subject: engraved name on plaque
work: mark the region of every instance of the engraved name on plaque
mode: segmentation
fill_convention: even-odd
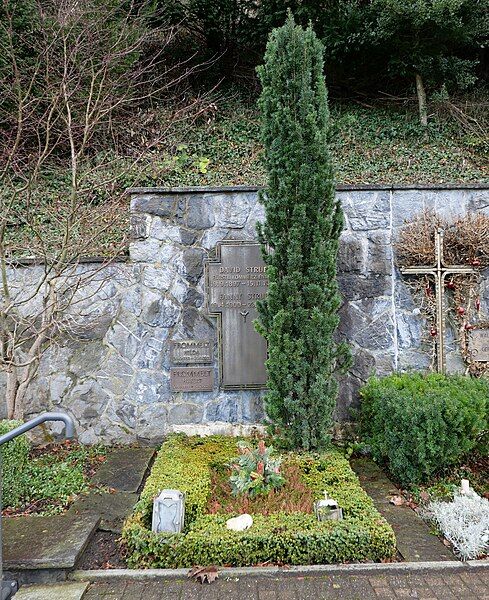
[[[213,359],[213,344],[211,340],[195,340],[189,339],[187,340],[174,340],[170,342],[170,359],[172,364],[204,364],[211,363]]]
[[[170,383],[171,391],[179,392],[208,391],[212,391],[214,386],[214,371],[212,367],[174,367],[170,369]]]
[[[480,362],[489,362],[489,327],[471,330],[469,334],[469,342],[468,347],[471,358],[475,361]]]
[[[206,262],[206,295],[209,314],[218,318],[219,338],[220,382],[221,387],[231,389],[253,388],[258,389],[266,387],[267,377],[265,363],[267,356],[266,340],[254,329],[253,321],[257,318],[256,301],[265,297],[268,286],[265,264],[261,255],[260,245],[256,243],[235,241],[218,243],[216,247],[216,260]]]

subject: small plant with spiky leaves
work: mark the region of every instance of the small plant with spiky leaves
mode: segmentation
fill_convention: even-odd
[[[240,452],[240,456],[231,461],[230,465],[232,470],[230,481],[234,495],[246,494],[250,497],[254,497],[261,494],[266,494],[272,490],[281,487],[285,482],[285,478],[280,474],[281,456],[274,456],[274,450],[272,446],[266,447],[264,441],[260,440],[256,449],[249,443],[245,441],[241,441],[237,444]]]

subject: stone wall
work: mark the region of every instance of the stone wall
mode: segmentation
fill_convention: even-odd
[[[264,214],[255,187],[216,189],[131,189],[131,240],[129,261],[106,267],[100,274],[100,290],[90,298],[87,317],[61,345],[53,346],[44,356],[27,404],[27,417],[44,410],[64,409],[75,417],[81,442],[156,443],[171,430],[194,432],[225,431],[233,433],[263,420],[262,391],[226,391],[171,393],[169,382],[169,340],[190,338],[214,340],[214,368],[217,372],[216,321],[207,315],[204,296],[204,260],[213,256],[217,242],[223,240],[256,240],[255,227]],[[430,363],[430,347],[423,342],[425,326],[408,289],[400,277],[395,265],[392,243],[404,221],[428,207],[452,216],[469,211],[489,212],[489,186],[393,188],[377,186],[337,189],[347,218],[339,256],[339,279],[344,301],[341,311],[340,335],[346,338],[353,348],[354,364],[350,374],[342,379],[337,419],[350,419],[350,408],[358,404],[358,388],[371,373],[387,374],[397,369],[428,368]],[[449,346],[448,363],[451,370],[461,369],[462,365],[453,340]],[[36,267],[26,267],[18,272],[18,277],[33,278]],[[489,285],[484,293],[485,310],[489,303]],[[82,265],[84,269],[98,268],[94,265]]]

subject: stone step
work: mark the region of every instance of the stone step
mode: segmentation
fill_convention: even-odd
[[[3,567],[5,572],[10,576],[5,579],[13,579],[23,583],[55,581],[65,579],[67,571],[73,569],[77,561],[97,528],[100,516],[91,514],[75,515],[66,513],[61,515],[49,516],[32,516],[9,518],[3,519],[3,554],[4,558]]]
[[[22,586],[15,596],[15,600],[81,600],[85,594],[88,587],[88,582],[62,582],[64,583],[30,585]]]
[[[99,526],[100,530],[121,534],[122,526],[125,520],[131,513],[138,499],[138,494],[130,492],[117,491],[113,493],[99,493],[93,492],[76,500],[68,510],[68,514],[80,515],[83,514],[91,514],[100,516],[101,520]]]
[[[365,458],[351,459],[351,466],[359,478],[361,485],[372,499],[376,508],[393,528],[396,538],[398,550],[406,562],[455,561],[455,556],[441,541],[437,536],[432,534],[426,523],[408,506],[396,506],[390,503],[390,497],[401,492],[395,485],[373,461]]]
[[[109,453],[105,462],[97,471],[92,479],[92,483],[119,491],[136,493],[139,489],[155,452],[154,448],[142,447],[125,447],[123,448],[116,448]]]

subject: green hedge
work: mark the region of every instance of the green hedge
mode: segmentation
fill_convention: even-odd
[[[1,449],[2,463],[2,506],[11,506],[17,504],[23,491],[23,487],[20,483],[23,479],[22,475],[27,466],[30,446],[28,441],[25,435],[22,435],[3,445]],[[18,421],[0,421],[0,436],[19,426],[22,423]]]
[[[254,525],[243,533],[226,530],[225,522],[231,515],[205,514],[205,508],[210,492],[210,472],[212,467],[219,468],[236,454],[236,439],[215,436],[211,438],[188,438],[173,435],[161,448],[134,514],[125,523],[122,538],[127,549],[129,566],[137,568],[168,568],[189,567],[196,564],[245,566],[266,562],[294,564],[329,563],[368,560],[378,561],[391,557],[395,551],[395,537],[391,528],[375,509],[371,500],[360,486],[346,459],[334,450],[315,456],[310,454],[297,456],[305,483],[314,490],[316,498],[320,498],[324,489],[337,499],[344,512],[344,521],[318,523],[314,515],[301,513],[276,513],[268,516],[253,515]],[[186,492],[186,528],[182,534],[155,534],[150,531],[150,515],[153,497],[164,487],[181,489]]]
[[[488,426],[489,381],[461,376],[448,376],[437,374],[410,374],[393,375],[380,379],[373,376],[361,390],[360,430],[364,441],[370,446],[374,459],[387,465],[393,476],[404,486],[429,480],[437,472],[455,465],[476,446],[478,437]]]

